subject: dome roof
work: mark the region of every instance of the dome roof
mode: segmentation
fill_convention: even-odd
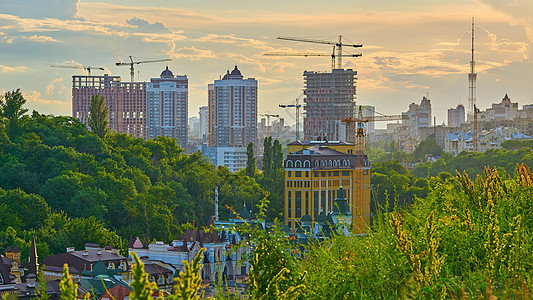
[[[168,69],[168,65],[165,70],[161,73],[160,77],[163,78],[173,78],[174,76],[172,72]]]
[[[230,74],[233,75],[238,75],[238,76],[242,75],[240,71],[240,69],[239,71],[236,65],[234,69],[235,70],[232,70]]]

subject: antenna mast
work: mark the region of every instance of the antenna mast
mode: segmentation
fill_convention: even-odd
[[[474,37],[475,39],[474,32],[475,28],[474,21],[474,17],[472,17],[472,29],[471,36],[472,34],[471,55],[472,55],[470,63],[470,73],[468,74],[469,84],[469,100],[468,98],[469,108],[468,115],[470,118],[470,122],[474,116],[474,108],[476,101],[476,84],[477,74],[475,73],[474,44]]]

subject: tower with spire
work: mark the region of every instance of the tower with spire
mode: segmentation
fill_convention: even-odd
[[[475,28],[474,21],[474,17],[472,17],[471,42],[471,50],[470,73],[468,74],[469,84],[469,92],[468,105],[469,103],[468,112],[468,121],[471,122],[473,121],[474,113],[474,107],[476,103],[476,87],[477,73],[475,73],[475,65],[474,52],[475,54],[474,45],[474,39],[475,37],[474,32]]]
[[[26,267],[28,270],[28,274],[33,274],[37,275],[39,270],[39,266],[38,259],[36,244],[35,237],[33,235],[31,243],[29,256],[28,261]]]

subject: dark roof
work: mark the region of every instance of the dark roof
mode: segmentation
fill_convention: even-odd
[[[174,78],[173,72],[168,69],[168,65],[166,68],[160,75],[161,78]]]
[[[84,247],[99,248],[100,246],[99,244],[93,243],[85,243]]]
[[[206,232],[202,230],[194,230],[190,229],[185,232],[184,236],[184,240],[188,242],[195,242],[193,241],[204,243],[221,243],[221,241],[219,235],[217,231],[213,229],[211,229],[207,232]]]
[[[355,144],[345,142],[343,141],[317,141],[306,140],[302,141],[295,141],[288,144],[289,145],[303,145],[307,146],[320,145],[353,145]]]
[[[11,283],[10,274],[8,269],[6,265],[4,265],[3,261],[0,261],[0,275],[3,279],[3,284],[7,284]]]
[[[311,215],[306,214],[301,218],[300,222],[311,222],[312,220],[310,216]]]
[[[87,270],[91,269],[90,265],[95,263],[101,260],[105,263],[109,262],[113,262],[116,264],[126,260],[126,258],[120,255],[107,251],[101,250],[101,254],[97,254],[98,250],[94,249],[90,249],[86,251],[74,251],[62,253],[44,258],[43,263],[48,266],[53,266],[62,267],[64,262],[80,271]],[[87,252],[86,256],[83,255],[83,252]]]
[[[234,70],[231,71],[230,75],[235,75],[239,76],[242,75],[240,71],[236,65],[234,69]]]
[[[112,269],[108,269],[108,267],[100,260],[93,265],[92,271],[88,270],[84,270],[81,274],[93,276],[102,275],[113,275],[120,272],[120,270]]]
[[[4,263],[3,264],[11,266],[14,261],[8,258],[9,257],[1,256],[1,260],[0,263]]]
[[[345,192],[341,185],[338,191],[336,199],[334,201],[332,212],[333,215],[341,215],[345,216],[347,215],[351,215],[351,213],[345,196]]]
[[[155,263],[145,263],[144,266],[144,271],[150,275],[155,276],[162,275],[169,276],[167,275],[172,274],[174,273],[170,270],[159,265]]]
[[[13,247],[11,246],[7,246],[5,250],[5,252],[18,252],[22,251],[19,249],[21,248],[17,246]]]
[[[326,221],[326,215],[323,210],[316,218],[315,216],[315,222],[319,222],[321,223]]]
[[[44,268],[44,270],[48,271],[57,272],[63,272],[63,267],[53,266],[45,265]],[[76,268],[70,267],[69,268],[69,273],[72,274],[78,274],[80,273]]]

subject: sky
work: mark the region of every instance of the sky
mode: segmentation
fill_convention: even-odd
[[[352,0],[322,1],[315,0],[269,1],[157,0],[147,1],[133,0],[95,1],[83,0],[0,0],[0,92],[21,89],[27,100],[27,108],[47,114],[71,115],[71,75],[82,75],[84,70],[63,68],[50,68],[51,63],[103,67],[106,71],[92,70],[92,75],[102,74],[119,75],[123,81],[130,81],[129,68],[114,64],[131,56],[137,60],[173,59],[172,61],[140,64],[135,69],[136,81],[146,81],[159,75],[167,65],[174,74],[187,75],[189,80],[189,117],[198,116],[198,108],[207,104],[207,86],[237,64],[245,78],[252,77],[258,80],[259,113],[279,114],[289,123],[295,123],[294,110],[278,108],[278,104],[291,104],[303,92],[303,71],[329,71],[331,63],[330,57],[286,57],[264,56],[264,52],[275,51],[318,52],[331,53],[332,46],[279,40],[278,35],[334,41],[342,34],[345,43],[363,43],[363,48],[345,50],[347,54],[361,52],[364,56],[343,59],[344,67],[357,70],[357,104],[374,105],[378,113],[397,114],[407,110],[410,103],[419,103],[423,96],[429,96],[438,125],[446,121],[447,109],[462,104],[467,108],[471,33],[471,18],[475,17],[477,89],[477,107],[483,110],[500,101],[506,93],[520,106],[533,103],[533,0],[431,0],[382,1]]]

